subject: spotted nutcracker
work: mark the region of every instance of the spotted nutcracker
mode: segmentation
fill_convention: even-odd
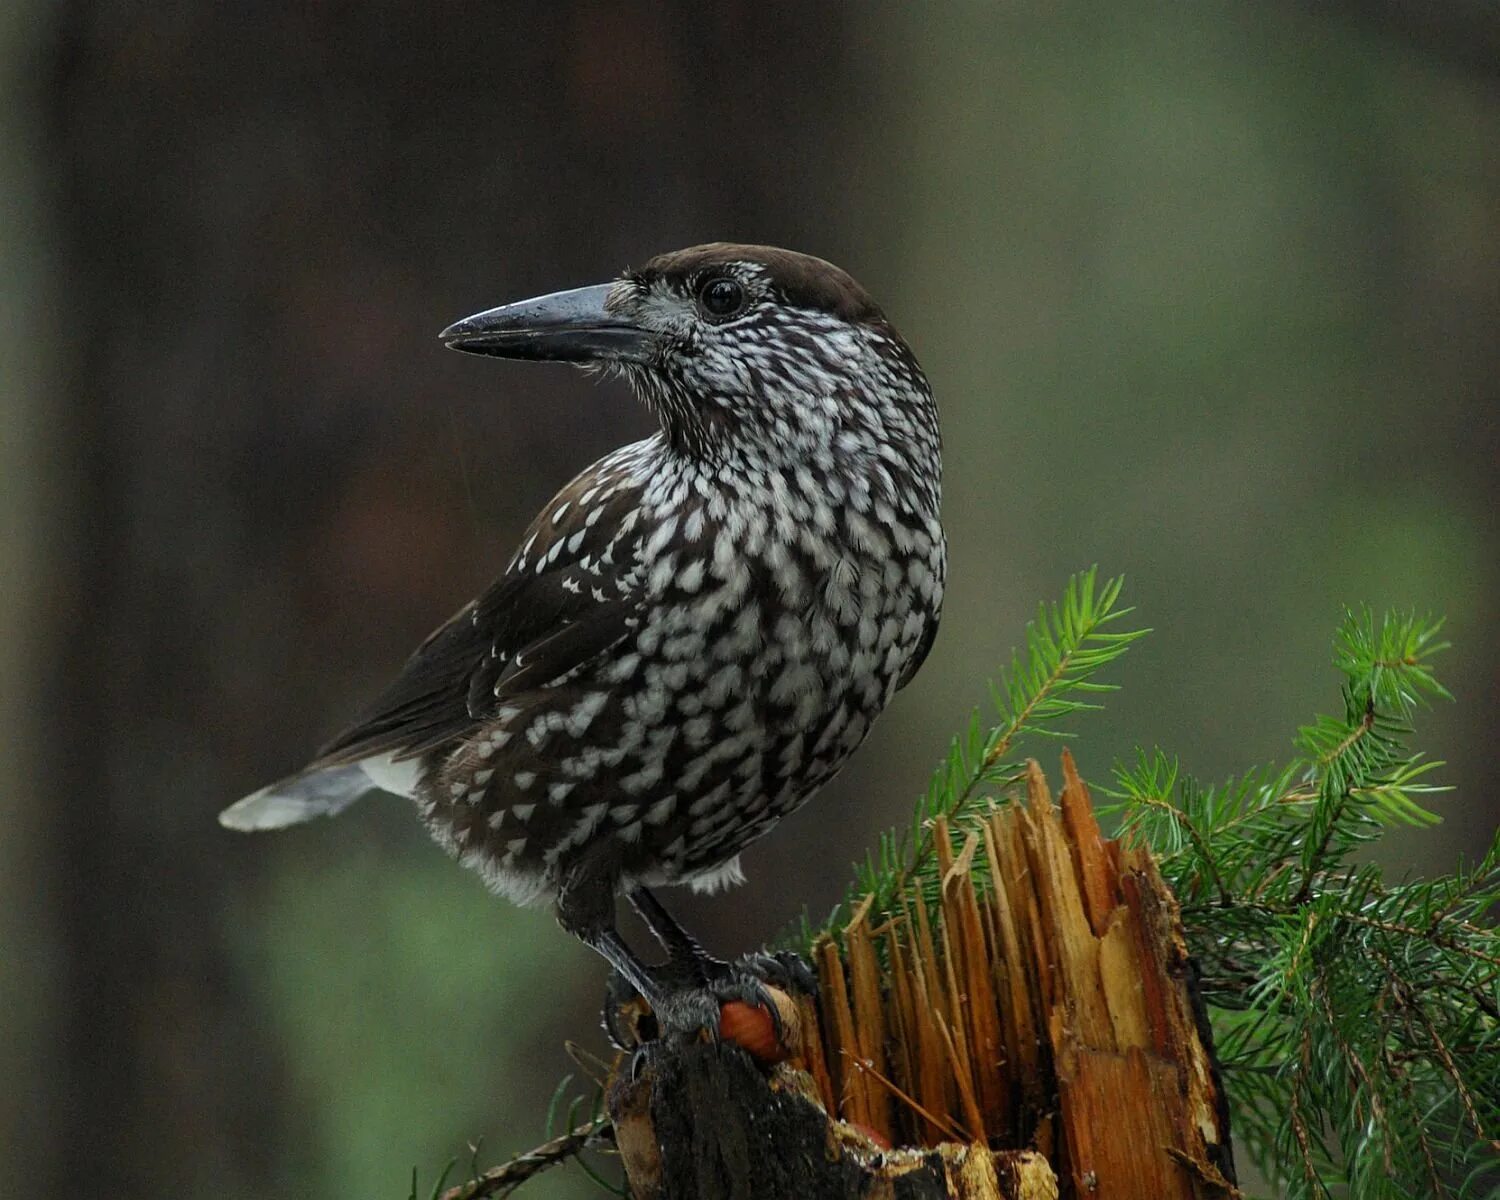
[[[532,523],[499,581],[426,639],[385,693],[305,769],[234,804],[220,818],[228,828],[260,831],[337,813],[372,790],[412,797],[436,840],[514,902],[553,901],[561,925],[604,956],[669,1026],[693,1027],[716,1019],[718,1000],[745,986],[744,973],[707,957],[646,889],[683,882],[703,891],[742,881],[738,854],[812,796],[856,750],[896,690],[911,680],[934,641],[943,594],[946,547],[939,516],[941,464],[937,411],[916,358],[863,288],[842,270],[818,258],[766,246],[715,243],[661,255],[614,281],[499,307],[457,322],[440,335],[448,347],[482,355],[575,363],[622,376],[661,424],[657,434],[608,454],[565,486]],[[665,966],[647,967],[615,932],[615,900],[623,892],[670,954]]]

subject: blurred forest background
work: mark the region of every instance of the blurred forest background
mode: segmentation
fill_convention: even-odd
[[[251,840],[218,829],[222,805],[302,762],[442,619],[491,579],[534,510],[577,468],[649,426],[625,393],[567,371],[476,360],[442,351],[434,334],[450,320],[505,300],[600,280],[663,249],[716,238],[784,243],[844,264],[880,299],[928,369],[944,414],[952,586],[936,653],[838,784],[747,856],[749,887],[680,906],[715,948],[742,950],[833,899],[876,830],[898,820],[1034,608],[1089,562],[1129,576],[1128,594],[1157,632],[1114,673],[1126,689],[1082,729],[1081,762],[1097,780],[1138,742],[1165,744],[1210,778],[1286,754],[1296,724],[1339,703],[1326,647],[1343,603],[1414,606],[1450,615],[1444,677],[1459,700],[1428,715],[1421,735],[1459,787],[1437,832],[1400,835],[1393,871],[1447,869],[1496,824],[1493,748],[1500,723],[1500,14],[1492,3],[1022,3],[978,5],[140,3],[133,0],[8,0],[0,18],[0,711],[0,1175],[29,1195],[398,1197],[482,1136],[485,1162],[537,1141],[568,1036],[595,1047],[603,967],[538,912],[510,909],[442,856],[402,805],[370,803],[337,822]],[[536,1198],[592,1194],[572,1170],[531,1189]]]

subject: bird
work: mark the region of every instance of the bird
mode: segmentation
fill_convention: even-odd
[[[481,356],[568,363],[623,380],[658,423],[654,434],[607,454],[567,483],[533,520],[497,582],[427,637],[384,692],[304,768],[225,809],[220,823],[234,830],[269,830],[339,813],[364,795],[382,791],[413,799],[435,840],[498,894],[520,904],[551,902],[560,926],[598,952],[670,1029],[707,1026],[726,998],[755,992],[765,973],[712,959],[667,911],[653,889],[681,884],[702,892],[741,883],[740,853],[815,795],[859,748],[896,690],[911,681],[931,649],[941,614],[948,551],[941,521],[941,436],[932,390],[912,351],[862,285],[825,259],[771,246],[715,242],[661,254],[610,281],[504,305],[455,322],[439,334],[446,347]],[[617,932],[616,907],[625,896],[669,957],[648,965]]]

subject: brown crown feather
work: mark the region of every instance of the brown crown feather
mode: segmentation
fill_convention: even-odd
[[[633,274],[644,281],[660,278],[686,280],[706,268],[739,262],[755,262],[765,268],[774,286],[791,304],[828,312],[852,322],[884,321],[883,313],[860,284],[841,268],[820,258],[771,246],[722,242],[714,242],[658,255]]]

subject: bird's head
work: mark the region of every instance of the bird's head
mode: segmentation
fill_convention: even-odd
[[[768,246],[713,243],[657,256],[612,282],[561,292],[488,310],[458,322],[440,334],[449,348],[501,357],[568,362],[623,374],[659,418],[671,442],[684,452],[713,457],[727,449],[774,445],[796,452],[857,453],[861,446],[912,437],[936,451],[936,417],[926,380],[907,346],[863,288],[845,271],[819,258]]]

